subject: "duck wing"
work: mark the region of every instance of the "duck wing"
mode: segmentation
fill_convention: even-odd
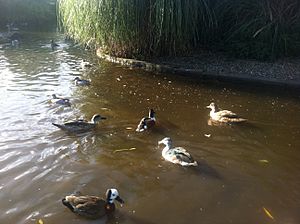
[[[146,124],[145,119],[146,121],[147,117],[145,117],[141,119],[136,129],[137,132],[143,132],[146,128]]]
[[[218,114],[219,118],[219,121],[223,122],[232,123],[238,123],[247,121],[247,119],[243,118],[232,112],[227,110],[224,110],[217,112],[221,114]]]
[[[96,125],[92,123],[91,123],[81,120],[78,121],[68,122],[61,125],[59,124],[51,123],[60,129],[72,132],[77,132],[88,131],[94,128],[95,128]]]
[[[102,216],[106,214],[105,208],[106,202],[102,199],[96,196],[78,196],[72,195],[70,196],[66,196],[64,201],[63,202],[66,206],[70,208],[67,204],[71,205],[73,209],[74,210],[71,209],[74,213],[91,218],[94,218]]]
[[[237,118],[239,116],[237,114],[231,111],[227,110],[223,110],[216,113],[218,113],[218,116],[223,117],[233,118]]]
[[[156,121],[149,117],[145,117],[143,118],[142,118],[137,127],[136,131],[138,132],[142,132],[149,128],[152,128],[150,127],[154,126],[155,122]]]
[[[197,164],[197,163],[192,157],[184,148],[181,147],[177,147],[173,149],[174,156],[175,156],[178,161],[178,163],[179,163],[184,166],[192,166],[190,165],[196,166]]]
[[[63,105],[70,105],[70,100],[68,99],[59,99],[54,103],[58,104]]]
[[[180,161],[191,162],[193,160],[191,155],[183,148],[181,147],[176,147],[178,148],[174,148],[174,153],[176,156],[176,158],[182,160]]]
[[[69,122],[64,124],[64,125],[67,130],[76,131],[87,131],[92,129],[95,128],[96,124],[83,121],[79,120],[80,121]]]
[[[76,85],[81,86],[85,86],[90,85],[90,81],[88,80],[77,80],[79,81],[75,82]]]
[[[88,80],[82,80],[82,83],[85,85],[89,85],[90,83],[90,81]]]

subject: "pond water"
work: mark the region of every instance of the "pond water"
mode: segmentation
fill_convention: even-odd
[[[299,93],[286,90],[274,91],[270,88],[238,87],[221,83],[206,83],[165,74],[160,75],[125,68],[96,59],[93,54],[85,51],[64,40],[62,36],[54,33],[25,34],[19,48],[0,46],[0,127],[0,209],[0,223],[37,223],[40,218],[45,223],[136,223],[140,224],[157,223],[211,223],[216,224],[233,223],[237,224],[270,223],[300,224],[300,146],[300,106]],[[104,196],[106,188],[116,187],[125,201],[123,208],[118,203],[114,217],[95,220],[87,220],[77,216],[60,203],[65,195],[79,191],[84,194]],[[157,142],[166,136],[171,137],[175,146],[184,146],[200,164],[197,168],[186,168],[163,161]],[[221,108],[229,109],[249,119],[248,123],[241,125],[229,125],[221,126],[209,125],[207,105],[214,100]],[[96,112],[108,118],[99,124],[95,131],[84,134],[71,134],[63,132],[51,124],[81,118],[90,119]],[[147,114],[150,107],[156,111],[158,125],[152,131],[136,134],[135,129],[140,119]],[[72,107],[55,106],[49,101],[53,93],[70,98]],[[76,76],[90,79],[92,84],[87,87],[76,87],[73,81]],[[80,63],[84,59],[98,65],[88,70],[81,68]],[[53,51],[50,47],[52,37],[61,45]]]

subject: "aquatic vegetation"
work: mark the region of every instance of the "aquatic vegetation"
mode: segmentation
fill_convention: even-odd
[[[203,42],[209,39],[209,30],[216,25],[213,12],[210,9],[208,0],[191,0],[188,5],[184,0],[149,0],[145,1],[137,0],[122,0],[106,1],[92,0],[88,1],[80,0],[60,0],[58,4],[59,14],[61,25],[65,30],[66,33],[76,40],[87,43],[91,39],[95,38],[97,44],[103,48],[103,50],[113,55],[127,57],[140,57],[160,55],[170,55],[187,53],[198,46],[199,42]]]
[[[222,41],[222,47],[228,51],[239,57],[243,57],[263,59],[273,59],[282,56],[290,56],[299,55],[300,45],[300,2],[297,0],[288,0],[284,1],[278,0],[242,0],[238,1],[234,0],[227,0],[223,1],[220,1],[216,9],[216,15],[218,15],[219,27],[218,33],[223,35],[218,36]]]
[[[92,43],[111,55],[117,56],[139,58],[166,55],[183,55],[197,52],[201,49],[215,49],[225,51],[241,57],[264,59],[271,59],[281,56],[299,55],[300,45],[300,4],[298,0],[289,0],[285,1],[275,0],[192,0],[187,2],[183,0],[114,0],[110,1],[92,0],[88,1],[80,0],[58,0],[58,11],[61,27],[66,33],[77,41],[84,43]]]

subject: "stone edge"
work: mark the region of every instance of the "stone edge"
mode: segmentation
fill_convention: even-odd
[[[169,73],[178,75],[183,76],[187,76],[200,79],[207,80],[212,80],[228,82],[248,83],[273,86],[286,87],[296,89],[300,89],[300,83],[291,81],[284,81],[284,82],[273,79],[267,79],[248,77],[244,77],[239,75],[227,74],[215,74],[196,69],[177,68],[167,65],[163,65],[139,60],[123,58],[116,57],[105,54],[99,49],[96,49],[96,55],[100,58],[106,61],[122,65],[126,67],[144,69],[142,70],[158,73]]]

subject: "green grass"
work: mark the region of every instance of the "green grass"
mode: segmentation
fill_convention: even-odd
[[[220,42],[226,50],[239,57],[262,59],[273,59],[284,56],[299,56],[300,44],[300,1],[296,0],[246,0],[242,1],[232,0],[225,0],[220,3],[216,9],[219,23]]]

